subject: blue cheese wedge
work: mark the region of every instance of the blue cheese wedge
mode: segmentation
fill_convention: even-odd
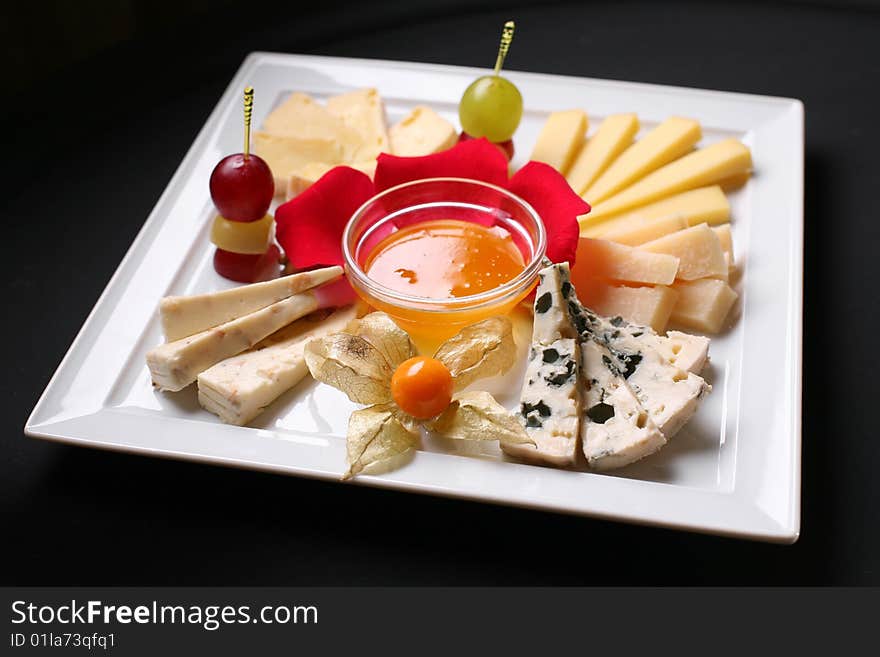
[[[581,424],[581,442],[584,455],[590,467],[599,470],[608,470],[625,466],[653,453],[666,444],[666,438],[654,423],[618,371],[611,355],[605,347],[592,340],[586,340],[581,344],[583,383],[583,401],[584,413]]]
[[[162,326],[167,342],[173,342],[254,312],[282,300],[340,277],[343,272],[341,267],[334,266],[282,277],[274,280],[241,286],[226,290],[190,296],[171,296],[161,299],[159,308]]]
[[[304,358],[305,345],[311,340],[331,333],[343,331],[356,316],[354,305],[334,311],[329,317],[322,315],[305,317],[285,327],[258,343],[253,349],[219,362],[198,375],[198,396],[200,404],[207,410],[217,415],[225,423],[241,426],[251,421],[276,399],[299,383],[309,373]]]
[[[572,317],[569,311],[569,296],[573,293],[568,264],[562,263],[546,267],[539,272],[539,282],[535,292],[533,338],[533,344],[549,344],[561,338],[575,338],[579,336],[572,322]]]
[[[598,315],[580,305],[575,299],[570,306],[576,327],[581,333],[583,340],[590,339],[607,348],[613,363],[653,422],[667,438],[672,437],[690,418],[696,410],[700,400],[712,389],[700,376],[677,367],[666,358],[644,336],[649,335],[628,324],[618,317],[609,319]]]
[[[578,449],[578,435],[581,407],[578,381],[580,359],[578,341],[573,338],[563,338],[546,344],[533,344],[527,366],[520,400],[519,417],[527,433],[534,443],[502,444],[504,451],[512,456],[562,466],[574,465]]]
[[[319,304],[313,292],[308,291],[292,296],[254,312],[187,337],[160,345],[147,353],[146,359],[154,385],[161,390],[178,391],[196,381],[198,375],[217,363],[252,347],[261,340],[294,321],[316,310]]]

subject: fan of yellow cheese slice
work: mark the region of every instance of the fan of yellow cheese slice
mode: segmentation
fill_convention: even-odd
[[[752,172],[750,149],[736,139],[704,140],[699,122],[685,117],[671,117],[637,137],[642,126],[634,113],[607,116],[590,135],[587,114],[577,109],[551,113],[540,133],[531,158],[551,164],[566,178],[573,190],[593,206],[591,212],[579,218],[581,236],[572,277],[582,300],[602,315],[622,315],[625,319],[664,331],[669,323],[707,333],[719,333],[730,324],[729,316],[738,296],[731,285],[736,272],[730,223],[731,211],[726,192],[744,185]]]

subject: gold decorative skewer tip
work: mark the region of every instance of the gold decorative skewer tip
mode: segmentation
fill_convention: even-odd
[[[499,49],[494,70],[494,75],[499,75],[513,39],[515,29],[515,25],[514,21],[507,21],[503,27]]]
[[[254,89],[250,86],[247,86],[244,90],[244,120],[245,124],[244,139],[244,155],[246,159],[249,155],[251,118],[252,118]]]

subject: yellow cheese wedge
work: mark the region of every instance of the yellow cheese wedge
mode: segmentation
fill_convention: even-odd
[[[579,290],[582,282],[587,285],[590,279],[596,278],[639,283],[668,285],[674,281],[679,267],[679,260],[675,256],[659,253],[650,253],[636,248],[607,241],[587,238],[580,238],[576,254],[577,264],[571,271],[573,282]]]
[[[730,269],[735,265],[731,228],[729,222],[715,227],[712,229],[717,235],[729,267]]]
[[[318,180],[331,169],[341,165],[318,162],[314,162],[308,164],[293,172],[288,179],[286,187],[286,198],[288,201],[304,191]],[[372,178],[375,172],[377,162],[374,159],[370,161],[362,162],[344,163],[343,166],[348,166],[361,171]]]
[[[390,152],[395,155],[404,156],[422,156],[448,149],[455,145],[458,136],[455,127],[432,109],[426,106],[417,106],[405,117],[391,128],[389,132]]]
[[[728,277],[728,267],[718,235],[706,224],[701,224],[665,236],[643,244],[639,248],[644,251],[656,254],[665,254],[678,257],[679,263],[676,279],[693,280],[701,278],[716,278],[726,281]]]
[[[683,281],[676,282],[673,287],[678,293],[678,299],[672,312],[671,321],[677,324],[709,333],[716,333],[720,331],[738,295],[728,284],[723,281],[714,279],[703,279],[689,282]]]
[[[576,154],[583,145],[588,125],[587,114],[581,110],[568,110],[551,113],[543,127],[539,135],[530,159],[543,162],[552,166],[562,174],[566,174]]]
[[[625,224],[620,224],[602,234],[602,239],[632,246],[637,246],[688,227],[687,221],[682,215],[674,214],[647,219],[639,216],[634,216]]]
[[[680,193],[617,215],[607,220],[594,225],[582,226],[581,236],[600,237],[621,227],[629,225],[632,220],[647,220],[672,215],[680,215],[687,221],[687,225],[706,223],[715,225],[730,221],[730,205],[720,186],[709,186]]]
[[[732,175],[718,182],[723,191],[728,192],[734,191],[744,186],[751,176],[751,171],[744,171]]]
[[[635,114],[618,114],[609,116],[601,123],[593,136],[588,139],[576,156],[566,176],[568,183],[575,192],[581,195],[632,142],[640,126],[638,118]]]
[[[384,104],[376,88],[364,88],[329,98],[326,105],[328,112],[342,120],[345,125],[359,134],[363,141],[363,146],[355,151],[348,161],[361,161],[375,159],[380,153],[389,151],[389,143],[385,113]]]
[[[346,161],[346,155],[342,143],[334,139],[319,137],[300,137],[288,135],[280,135],[259,131],[253,134],[255,152],[266,161],[272,172],[275,182],[275,195],[285,194],[290,176],[308,164],[315,162],[324,162],[330,164],[339,164]]]
[[[691,151],[702,135],[700,124],[694,120],[677,117],[671,117],[656,127],[621,154],[595,182],[582,193],[588,203],[597,204],[637,181],[649,173]]]
[[[577,288],[578,296],[583,303],[596,312],[609,317],[620,316],[629,322],[644,326],[649,326],[659,332],[664,332],[679,295],[673,288],[661,285],[656,286],[632,287],[612,284],[594,279],[583,286],[579,284]]]
[[[750,150],[739,141],[731,138],[716,143],[689,154],[656,170],[624,190],[596,205],[589,214],[580,216],[581,226],[593,225],[620,213],[687,190],[714,184],[736,174],[750,170],[752,165]]]

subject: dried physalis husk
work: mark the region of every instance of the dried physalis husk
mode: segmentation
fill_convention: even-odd
[[[336,333],[312,341],[306,346],[304,354],[306,363],[312,376],[318,381],[328,384],[342,391],[354,402],[362,404],[377,404],[391,401],[390,382],[393,371],[380,351],[362,337],[346,333]]]
[[[468,326],[440,346],[434,356],[449,369],[453,377],[455,390],[463,389],[478,379],[494,376],[505,372],[514,364],[516,351],[511,322],[507,317],[495,316]]]
[[[415,424],[406,421],[393,403],[375,405],[353,412],[349,420],[347,438],[347,454],[349,467],[342,479],[353,477],[368,467],[392,460],[407,453],[418,445],[419,433]]]
[[[506,409],[497,402],[487,391],[469,391],[457,396],[443,413],[435,419],[425,424],[426,428],[446,438],[462,440],[496,440],[503,444],[534,443],[518,420]]]
[[[380,312],[373,312],[359,319],[355,320],[346,328],[346,332],[360,336],[376,348],[382,355],[393,372],[404,361],[416,355],[416,349],[408,334],[396,325],[387,314]]]

